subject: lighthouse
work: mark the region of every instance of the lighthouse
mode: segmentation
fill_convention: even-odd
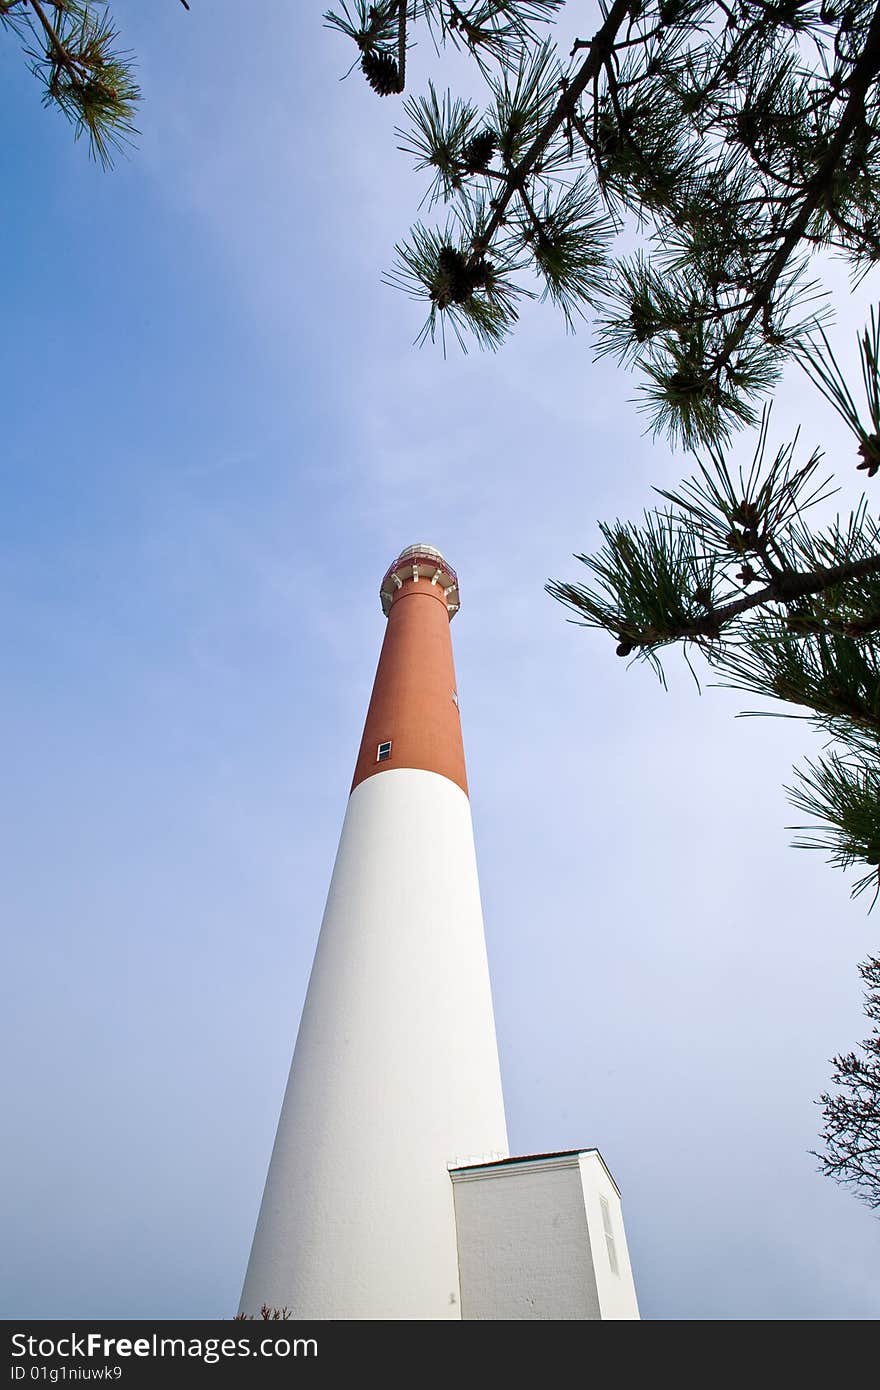
[[[298,1319],[426,1319],[636,1316],[621,1289],[632,1284],[619,1218],[619,1193],[595,1150],[512,1159],[509,1155],[450,629],[461,602],[457,574],[439,551],[426,543],[407,546],[385,573],[379,592],[386,626],[241,1298],[240,1312],[258,1316],[262,1305],[287,1309]],[[617,1240],[608,1235],[620,1286],[601,1302],[590,1237],[587,1190],[593,1195],[593,1245],[617,1222]]]

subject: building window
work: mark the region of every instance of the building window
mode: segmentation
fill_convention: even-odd
[[[390,759],[392,745],[391,740],[379,743],[377,751],[377,762],[384,761]]]
[[[603,1227],[610,1268],[613,1275],[619,1275],[619,1268],[611,1219],[609,1203],[604,1195],[600,1195],[600,1203]]]

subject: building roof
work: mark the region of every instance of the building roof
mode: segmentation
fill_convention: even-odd
[[[569,1158],[574,1160],[583,1154],[594,1154],[601,1164],[618,1194],[620,1190],[603,1157],[596,1147],[573,1150],[516,1156],[477,1163],[450,1166],[450,1174],[475,1172],[497,1168],[508,1168],[518,1165]]]

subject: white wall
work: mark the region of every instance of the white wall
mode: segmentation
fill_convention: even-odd
[[[467,1320],[593,1320],[639,1318],[617,1190],[597,1152],[590,1151],[510,1161],[509,1163],[461,1169],[451,1174],[456,1211],[463,1318]],[[616,1269],[611,1267],[600,1199],[606,1199]]]
[[[580,1152],[578,1159],[602,1320],[634,1319],[639,1317],[638,1305],[623,1222],[620,1194],[597,1150]],[[613,1267],[606,1226],[609,1227],[616,1271]],[[603,1198],[606,1206],[603,1214],[602,1205]]]
[[[461,788],[435,773],[396,768],[368,778],[355,789],[349,801],[242,1297],[241,1311],[258,1312],[260,1304],[286,1305],[300,1318],[436,1319],[461,1317],[454,1212],[448,1164],[508,1152],[469,803]]]

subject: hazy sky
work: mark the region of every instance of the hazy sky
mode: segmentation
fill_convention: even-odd
[[[791,850],[783,782],[819,741],[798,721],[734,719],[755,701],[695,684],[673,656],[666,695],[646,667],[626,668],[608,638],[576,628],[542,589],[547,578],[580,578],[572,553],[596,546],[597,520],[639,516],[654,485],[676,484],[689,465],[646,437],[631,403],[635,379],[592,359],[589,330],[571,339],[549,307],[528,306],[517,338],[498,356],[414,349],[422,312],[379,280],[424,191],[395,147],[399,104],[370,94],[341,39],[321,28],[319,4],[254,6],[194,0],[192,12],[167,4],[117,7],[146,91],[138,150],[105,175],[40,97],[13,40],[0,35],[4,231],[0,536],[3,998],[9,1132],[0,1150],[5,1230],[0,1312],[7,1317],[229,1317],[238,1299],[383,628],[376,589],[400,547],[420,539],[440,546],[461,575],[463,604],[453,630],[512,1152],[599,1146],[620,1186],[642,1315],[653,1319],[872,1318],[880,1312],[880,1223],[859,1201],[818,1174],[812,1157],[831,1057],[866,1034],[856,963],[877,946],[877,922],[819,856]],[[850,504],[860,491],[853,443],[801,376],[781,389],[771,436],[779,443],[801,422],[804,454],[822,443]],[[845,272],[835,267],[840,355],[850,361],[868,292],[847,307]],[[434,58],[424,43],[409,62],[416,89]]]

